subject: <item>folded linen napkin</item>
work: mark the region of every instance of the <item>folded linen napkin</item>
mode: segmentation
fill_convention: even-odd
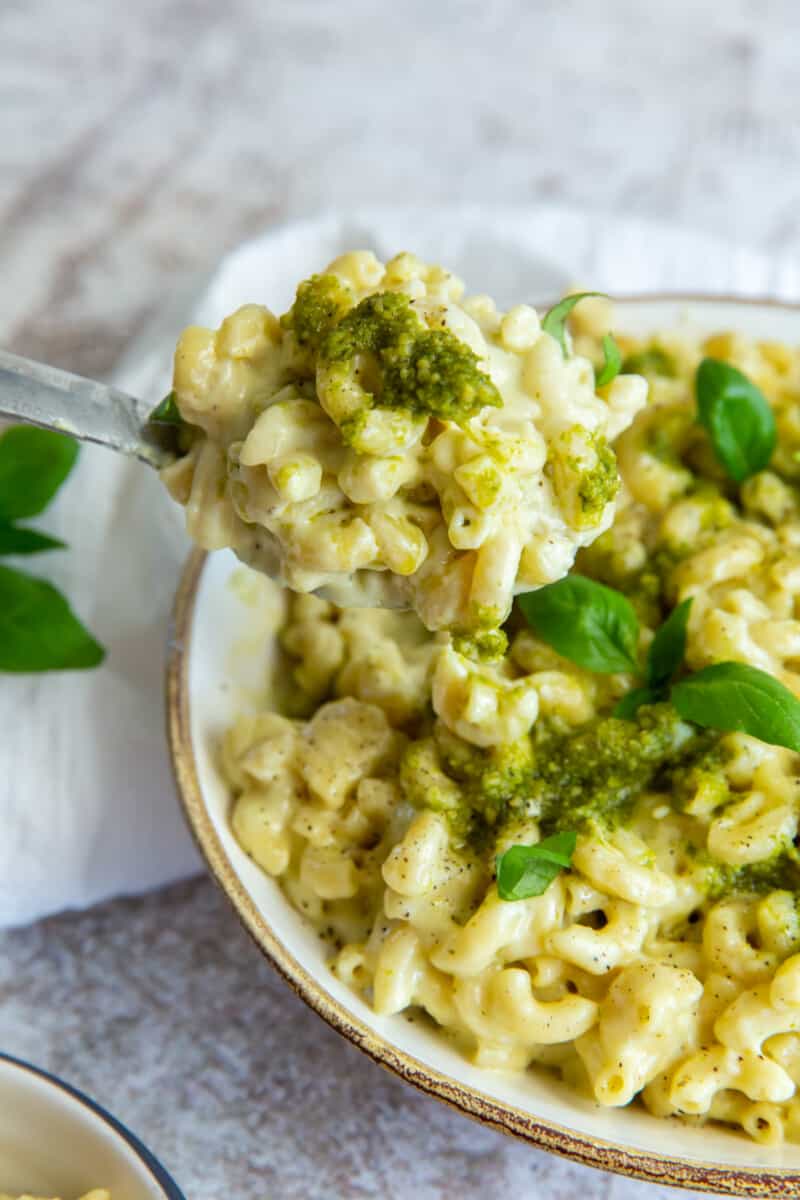
[[[69,543],[69,551],[19,564],[54,579],[109,653],[100,670],[36,676],[0,676],[0,925],[20,924],[66,907],[82,907],[117,894],[142,891],[196,872],[200,865],[175,799],[164,734],[163,670],[169,613],[181,563],[188,550],[180,510],[170,502],[152,471],[95,447],[84,447],[77,467],[42,524]],[[215,323],[240,303],[256,300],[282,311],[290,304],[296,282],[347,248],[368,247],[384,258],[403,248],[447,265],[465,278],[471,290],[489,292],[502,307],[523,300],[547,303],[578,282],[616,293],[689,290],[748,295],[800,296],[800,264],[780,262],[709,236],[637,220],[587,214],[558,207],[520,209],[365,210],[279,227],[234,251],[168,311],[130,351],[114,377],[119,386],[156,402],[168,388],[174,339],[184,323]]]

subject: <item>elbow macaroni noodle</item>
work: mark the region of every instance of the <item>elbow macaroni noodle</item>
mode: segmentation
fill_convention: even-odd
[[[489,1069],[547,1069],[604,1106],[642,1102],[654,1115],[723,1122],[766,1144],[800,1140],[800,932],[797,861],[800,772],[797,755],[739,733],[708,736],[667,771],[638,778],[618,821],[598,810],[582,821],[572,864],[539,896],[514,902],[500,900],[493,877],[497,852],[547,836],[548,811],[514,781],[548,749],[538,730],[582,731],[607,714],[630,680],[589,674],[558,656],[513,615],[505,658],[476,664],[443,633],[429,633],[413,613],[341,609],[315,596],[287,595],[280,640],[281,711],[243,715],[225,737],[220,759],[232,791],[232,825],[241,844],[330,943],[332,970],[383,1014],[422,1009],[476,1063]],[[692,667],[732,657],[767,669],[800,696],[800,353],[729,335],[701,342],[668,334],[658,340],[672,373],[651,378],[650,404],[616,443],[624,486],[614,523],[578,560],[578,569],[628,593],[637,608],[646,639],[676,602],[693,596],[686,654]],[[692,374],[703,353],[728,358],[750,374],[774,406],[781,442],[770,467],[737,489],[726,483],[693,416]],[[586,358],[571,367],[555,356],[528,312],[500,318],[486,300],[456,309],[472,337],[523,357],[517,377],[528,378],[535,362],[568,407]],[[294,426],[281,453],[296,455],[309,491],[316,485],[322,437],[309,428],[304,442]],[[250,357],[221,361],[220,335],[201,335],[207,371],[236,373],[242,390],[254,386]],[[454,284],[409,263],[404,281],[428,305],[434,292],[455,304]],[[338,266],[356,289],[377,286],[382,268],[362,257]],[[446,431],[451,478],[468,462],[463,428]],[[575,344],[588,357],[597,351],[595,334],[578,326]],[[542,573],[565,571],[581,535]],[[481,837],[465,832],[464,813],[479,808]],[[194,479],[205,455],[220,452],[212,440],[200,443]],[[259,315],[252,345],[275,327]],[[568,775],[555,785],[569,803]],[[398,261],[385,269],[399,287]],[[228,478],[217,464],[213,488]],[[312,412],[332,440],[324,414]],[[403,477],[406,450],[394,470]]]

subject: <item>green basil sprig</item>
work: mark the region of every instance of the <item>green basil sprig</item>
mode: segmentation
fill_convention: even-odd
[[[10,523],[0,523],[0,556],[33,554],[55,549],[65,548],[65,543],[58,539],[34,529]]]
[[[174,390],[169,392],[157,406],[149,413],[148,420],[159,424],[180,425],[184,423],[178,407],[176,394]]]
[[[532,845],[515,844],[497,858],[497,887],[500,898],[508,902],[542,895],[562,869],[569,867],[576,847],[576,833],[566,830]]]
[[[32,672],[95,667],[103,660],[104,652],[72,612],[65,597],[53,586],[45,581],[5,566],[0,566],[0,670],[8,672]]]
[[[717,459],[735,482],[741,483],[768,465],[776,444],[777,434],[774,414],[762,392],[739,370],[727,363],[711,358],[704,358],[697,369],[695,383],[698,420],[708,432]]]
[[[575,307],[581,300],[591,297],[604,297],[605,293],[591,291],[571,294],[565,297],[548,311],[542,319],[542,329],[558,342],[565,358],[569,355],[566,339],[566,322]],[[612,334],[608,333],[603,336],[601,344],[604,358],[602,367],[595,374],[595,387],[599,388],[610,384],[619,373],[622,366],[622,355],[619,347]]]
[[[629,600],[619,592],[578,574],[572,574],[554,583],[520,596],[518,603],[524,615],[539,636],[560,654],[578,665],[596,673],[639,672],[636,656],[639,628],[635,611]]]
[[[672,704],[683,718],[699,725],[731,732],[744,732],[762,741],[800,751],[800,702],[787,688],[771,675],[747,664],[735,662],[719,662],[702,669],[674,685],[671,691]]]
[[[800,751],[800,700],[773,676],[750,665],[736,662],[716,663],[673,683],[684,657],[691,598],[678,605],[653,637],[643,672],[634,659],[639,629],[634,610],[624,595],[582,576],[574,575],[519,598],[519,607],[539,637],[576,664],[597,673],[633,672],[643,678],[643,685],[626,694],[615,707],[613,716],[630,720],[641,705],[669,700],[683,718],[699,725],[724,731],[742,731],[764,742]]]
[[[93,667],[103,660],[104,651],[76,617],[59,591],[47,582],[11,567],[0,565],[0,671],[25,672]],[[37,515],[47,506],[73,467],[78,452],[77,444],[70,438],[30,426],[12,426],[0,436],[0,556],[33,554],[65,547],[62,541],[17,522]]]
[[[625,694],[614,707],[612,715],[620,719],[632,720],[640,706],[657,703],[665,698],[659,691],[648,686],[641,686],[633,689]]]
[[[591,291],[568,295],[546,312],[542,320],[541,328],[558,342],[565,358],[569,355],[566,340],[566,322],[576,305],[585,298],[603,296],[603,293]]]
[[[604,358],[603,366],[595,376],[595,386],[599,388],[610,384],[620,372],[622,365],[622,355],[619,347],[612,334],[608,333],[603,336],[601,345],[603,350]]]
[[[620,699],[613,711],[613,715],[625,719],[631,719],[642,705],[657,703],[668,699],[669,685],[682,662],[685,652],[687,623],[692,601],[690,597],[676,607],[657,631],[649,648],[644,669],[645,686],[633,689]]]
[[[78,454],[77,442],[66,436],[28,425],[18,425],[7,428],[0,437],[0,519],[5,524],[38,515],[49,503],[72,469]]]
[[[691,597],[676,606],[655,634],[648,651],[645,674],[648,686],[654,689],[659,689],[669,684],[684,658],[687,638],[687,627],[692,601]]]

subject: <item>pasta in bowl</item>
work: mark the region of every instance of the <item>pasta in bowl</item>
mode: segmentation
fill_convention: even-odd
[[[701,715],[700,694],[745,687],[736,672],[720,682],[705,673],[733,663],[761,672],[790,694],[796,693],[794,629],[796,352],[785,349],[797,317],[784,308],[687,299],[620,303],[615,321],[624,355],[650,378],[652,401],[615,445],[625,491],[610,529],[581,555],[569,580],[608,591],[615,632],[606,667],[568,657],[554,593],[507,621],[508,654],[455,645],[404,613],[341,611],[319,598],[287,596],[222,555],[190,566],[179,601],[178,626],[185,643],[170,663],[171,731],[177,773],[187,814],[210,865],[261,947],[319,1012],[381,1062],[465,1111],[584,1162],[667,1182],[741,1194],[778,1195],[799,1178],[794,1126],[798,953],[795,864],[797,757],[780,730],[777,743]],[[697,417],[693,379],[703,356],[734,365],[768,397],[778,432],[771,462],[734,485]],[[457,669],[462,658],[536,699],[528,727],[486,742],[464,720],[480,710],[480,688],[464,703]]]
[[[0,1051],[0,1194],[4,1200],[40,1200],[56,1196],[65,1200],[175,1200],[186,1198],[161,1164],[132,1132],[79,1090],[39,1068]]]

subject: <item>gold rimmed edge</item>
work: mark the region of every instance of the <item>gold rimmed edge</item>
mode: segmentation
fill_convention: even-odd
[[[608,298],[614,303],[625,304],[673,303],[677,305],[708,304],[718,303],[740,307],[768,307],[788,310],[792,312],[800,312],[800,301],[784,300],[775,297],[755,296],[736,296],[720,293],[689,293],[665,291],[642,294],[626,294],[610,293]]]
[[[176,595],[167,654],[166,685],[167,734],[178,794],[188,827],[213,877],[264,956],[301,999],[339,1033],[368,1055],[374,1062],[465,1115],[572,1161],[648,1182],[758,1200],[779,1200],[800,1195],[800,1170],[765,1166],[733,1166],[656,1154],[578,1133],[558,1124],[541,1119],[462,1084],[428,1066],[384,1040],[325,991],[321,984],[302,966],[272,930],[238,876],[218,836],[204,800],[196,768],[192,741],[188,674],[194,609],[207,554],[195,549],[185,565]],[[714,303],[776,307],[800,312],[800,304],[771,299],[675,293],[653,293],[643,296],[614,296],[621,303],[673,302],[677,304]]]

